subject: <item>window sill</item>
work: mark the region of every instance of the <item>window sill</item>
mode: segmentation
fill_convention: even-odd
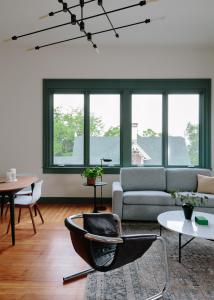
[[[51,166],[47,167],[43,167],[43,173],[46,174],[81,174],[86,167],[80,167],[62,166]],[[120,172],[120,168],[119,166],[115,167],[107,167],[103,166],[104,172],[104,174],[119,174]],[[90,166],[88,167],[92,167],[94,166]]]

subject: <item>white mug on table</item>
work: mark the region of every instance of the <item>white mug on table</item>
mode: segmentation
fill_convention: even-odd
[[[14,168],[9,169],[6,173],[6,180],[9,182],[16,181],[16,169]]]
[[[12,182],[12,175],[11,171],[7,171],[6,174],[6,181],[8,182]]]

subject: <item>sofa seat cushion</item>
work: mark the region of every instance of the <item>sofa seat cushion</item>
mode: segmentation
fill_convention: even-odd
[[[123,203],[129,205],[160,205],[165,206],[170,205],[174,205],[175,202],[174,199],[172,199],[171,195],[165,192],[161,191],[128,191],[124,193],[123,198]]]
[[[214,194],[197,193],[194,193],[195,195],[201,197],[205,197],[205,196],[209,199],[205,199],[200,207],[205,207],[205,208],[207,207],[214,208]],[[184,195],[191,194],[193,193],[185,192],[180,192],[179,194]],[[180,200],[176,200],[176,205],[182,205],[181,201]]]

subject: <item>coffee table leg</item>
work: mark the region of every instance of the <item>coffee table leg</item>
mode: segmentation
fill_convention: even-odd
[[[185,247],[187,245],[194,239],[196,238],[194,237],[193,237],[185,243],[182,245],[181,237],[182,235],[183,234],[179,233],[179,263],[181,263],[181,249]]]
[[[181,244],[181,239],[182,235],[183,234],[179,233],[179,263],[181,263],[181,247],[182,249]]]

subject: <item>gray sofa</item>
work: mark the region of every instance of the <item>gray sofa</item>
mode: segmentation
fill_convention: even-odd
[[[207,169],[183,168],[173,168],[165,169],[161,167],[132,167],[128,168],[121,168],[120,177],[120,182],[113,182],[112,193],[112,205],[113,213],[117,213],[122,220],[139,220],[152,221],[157,220],[157,216],[161,213],[166,211],[180,209],[180,206],[175,205],[175,201],[171,196],[170,191],[177,191],[185,193],[195,191],[197,190],[197,174],[211,176],[211,171]],[[194,208],[197,210],[214,213],[214,194],[197,194],[200,195],[206,195],[208,199],[205,206]]]

